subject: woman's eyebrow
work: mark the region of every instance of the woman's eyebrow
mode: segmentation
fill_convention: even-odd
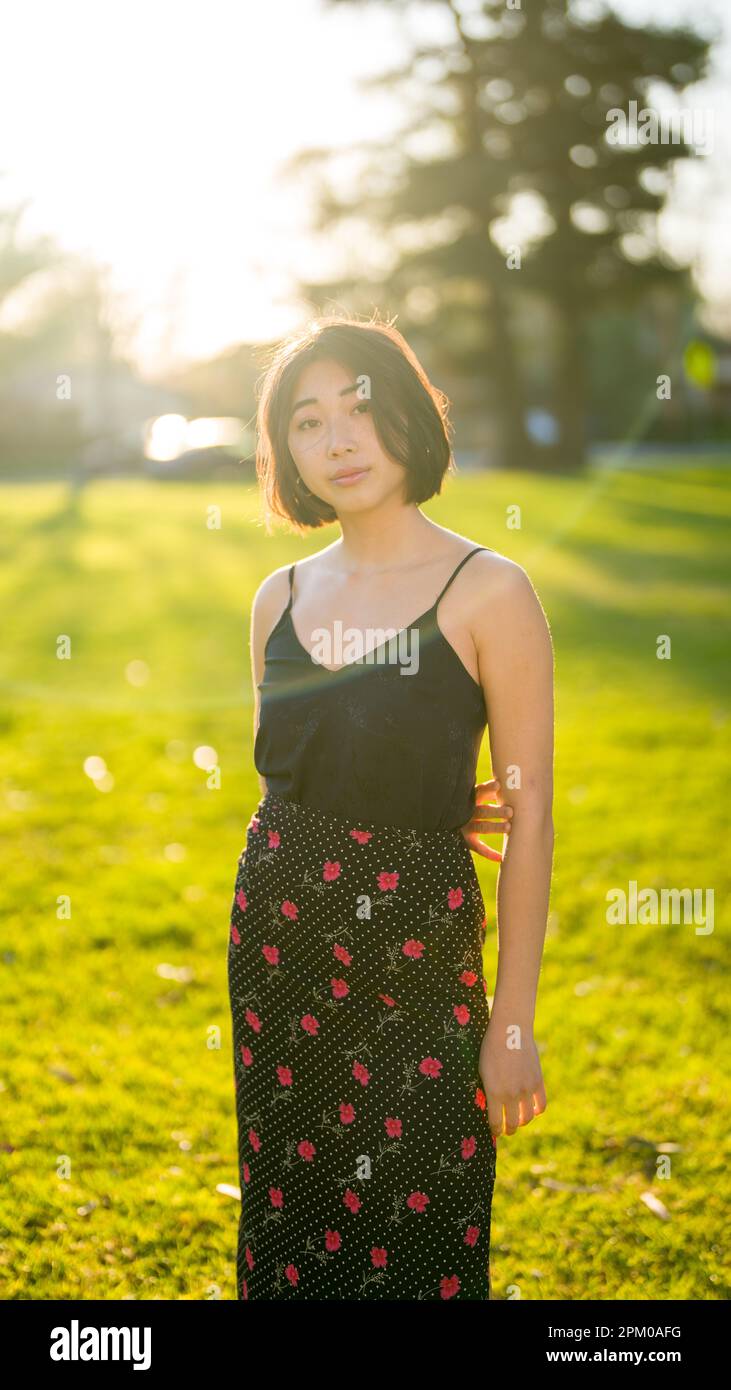
[[[293,405],[290,413],[290,417],[295,414],[298,409],[308,405],[317,404],[318,398],[314,397],[304,398],[297,402]],[[358,382],[354,382],[343,389],[338,393],[341,397],[358,390]]]

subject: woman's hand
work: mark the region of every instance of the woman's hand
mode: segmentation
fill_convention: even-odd
[[[488,1117],[493,1137],[514,1134],[519,1126],[526,1125],[546,1108],[547,1100],[540,1062],[532,1030],[523,1028],[519,1048],[508,1046],[508,1025],[502,1023],[493,1012],[481,1045],[479,1064],[480,1075],[487,1102]],[[506,1117],[503,1123],[503,1108]]]
[[[513,808],[504,804],[499,781],[494,779],[475,785],[476,801],[475,811],[470,821],[461,827],[461,832],[471,850],[495,861],[502,862],[503,855],[484,844],[478,836],[488,834],[501,834],[510,832]],[[497,804],[487,801],[487,795],[494,793]],[[480,802],[481,793],[485,798],[484,802]]]

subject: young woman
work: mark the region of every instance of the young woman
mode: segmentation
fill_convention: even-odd
[[[301,531],[337,521],[341,534],[332,544],[265,578],[254,598],[251,643],[256,698],[254,759],[263,795],[250,822],[234,888],[228,958],[242,1199],[237,1260],[237,1298],[248,1300],[490,1299],[490,1227],[498,1135],[511,1135],[545,1109],[546,1097],[533,1029],[552,863],[553,652],[545,615],[524,569],[505,557],[425,518],[418,505],[439,492],[451,463],[446,398],[432,385],[403,337],[389,324],[329,317],[283,345],[267,370],[260,397],[257,469],[268,509]],[[499,965],[491,1015],[481,959],[488,921],[471,852],[501,861],[498,885]],[[476,764],[488,712],[494,781],[475,785]],[[504,833],[504,858],[480,838]]]

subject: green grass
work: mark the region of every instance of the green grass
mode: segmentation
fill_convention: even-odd
[[[233,1298],[238,1201],[216,1187],[238,1182],[226,956],[232,887],[247,822],[260,796],[253,766],[247,622],[252,592],[269,570],[332,541],[336,528],[300,538],[263,532],[255,491],[229,483],[161,484],[94,483],[71,508],[63,484],[4,487],[0,580],[5,627],[0,660],[0,826],[5,852],[0,884],[3,1041],[0,1296],[7,1298]],[[727,900],[729,723],[723,661],[728,652],[728,471],[703,464],[553,479],[504,473],[456,478],[424,513],[525,565],[550,617],[556,658],[556,841],[553,889],[536,1024],[549,1103],[544,1115],[499,1143],[492,1237],[494,1296],[533,1299],[719,1299],[729,1296],[721,1246],[728,1191],[726,1034],[721,916]],[[714,889],[717,921],[711,935],[696,934],[693,924],[607,926],[606,893],[634,881],[642,886]],[[487,980],[495,979],[495,864],[475,858],[488,910]],[[217,789],[191,759],[200,744],[215,748],[223,777]],[[91,754],[104,759],[114,780],[110,791],[99,791],[82,769]],[[150,667],[147,683],[131,685],[125,671],[135,659]],[[671,660],[655,656],[660,634],[672,638]],[[57,659],[57,640],[71,637],[71,660]],[[164,965],[190,970],[190,979],[165,978]],[[221,529],[206,525],[210,506],[221,507]],[[665,1204],[667,1220],[649,1208],[648,1192]],[[487,738],[477,773],[491,775]],[[61,895],[70,896],[71,917],[57,912]],[[506,524],[517,503],[522,529]]]

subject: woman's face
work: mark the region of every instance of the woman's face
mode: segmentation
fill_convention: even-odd
[[[377,435],[371,410],[370,381],[366,376],[354,378],[351,372],[335,361],[317,361],[304,368],[295,384],[288,436],[292,457],[306,487],[340,514],[369,510],[394,497],[402,502],[407,474],[404,468],[385,453]]]

